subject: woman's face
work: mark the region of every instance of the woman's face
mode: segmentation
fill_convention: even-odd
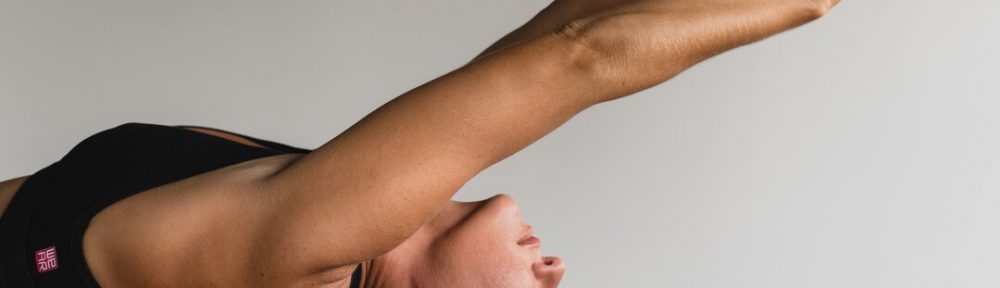
[[[565,269],[562,260],[557,257],[542,257],[540,251],[541,242],[531,235],[531,227],[522,220],[518,206],[512,197],[501,194],[482,201],[472,202],[451,202],[442,209],[439,214],[430,220],[425,226],[430,232],[425,258],[426,264],[421,267],[421,276],[416,279],[419,287],[532,287],[538,288],[557,287]]]

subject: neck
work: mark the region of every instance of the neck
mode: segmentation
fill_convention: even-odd
[[[399,245],[385,254],[372,259],[363,263],[363,269],[361,287],[368,288],[394,288],[405,287],[403,288],[415,287],[415,281],[418,275],[423,273],[421,268],[426,264],[418,262],[427,257],[426,253],[429,248],[430,238],[426,229],[421,229],[415,233],[403,243]]]
[[[407,263],[403,261],[404,258],[395,253],[390,253],[373,259],[363,263],[363,270],[360,287],[371,288],[410,287],[410,270]]]
[[[423,269],[426,263],[419,262],[428,256],[427,252],[436,232],[430,231],[435,228],[425,226],[413,234],[405,241],[386,253],[363,263],[363,269],[361,287],[368,288],[405,288],[416,287],[417,277],[426,274]]]

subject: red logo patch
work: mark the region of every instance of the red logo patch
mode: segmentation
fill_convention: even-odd
[[[36,266],[38,273],[42,273],[50,271],[58,268],[58,264],[56,255],[56,251],[54,246],[49,246],[49,247],[39,250],[35,252]]]

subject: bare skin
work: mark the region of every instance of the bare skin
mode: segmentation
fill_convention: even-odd
[[[526,24],[498,41],[467,65],[420,86],[390,101],[311,153],[276,155],[233,165],[136,194],[106,208],[94,218],[84,237],[84,253],[93,273],[103,287],[348,287],[350,273],[359,262],[365,264],[365,287],[434,286],[436,280],[444,287],[483,287],[490,282],[473,280],[494,264],[460,275],[436,267],[476,267],[476,256],[491,264],[515,263],[510,273],[525,276],[517,287],[556,287],[563,270],[557,258],[539,256],[536,244],[518,241],[525,228],[510,197],[501,196],[469,204],[449,200],[474,175],[538,140],[590,106],[624,97],[662,83],[688,68],[712,56],[815,20],[837,3],[830,0],[666,0],[602,1],[556,1]],[[501,239],[512,238],[510,243],[495,242],[496,253],[461,256],[480,247],[462,247],[485,239],[483,235]],[[0,183],[0,201],[8,201],[24,177]],[[450,241],[451,250],[445,250],[434,243]],[[213,267],[213,273],[200,273],[204,267]]]
[[[0,215],[2,215],[6,208],[9,204],[16,192],[27,178],[31,176],[29,175],[20,177],[6,180],[0,183]]]

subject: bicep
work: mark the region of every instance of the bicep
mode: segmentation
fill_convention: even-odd
[[[275,246],[297,253],[317,247],[325,247],[321,262],[349,264],[381,255],[401,243],[431,217],[470,179],[484,169],[529,145],[593,103],[587,96],[593,85],[588,80],[587,50],[566,38],[555,35],[546,35],[516,45],[426,83],[386,103],[322,146],[288,165],[261,182],[264,188],[279,194],[268,205],[275,208],[267,232]]]

